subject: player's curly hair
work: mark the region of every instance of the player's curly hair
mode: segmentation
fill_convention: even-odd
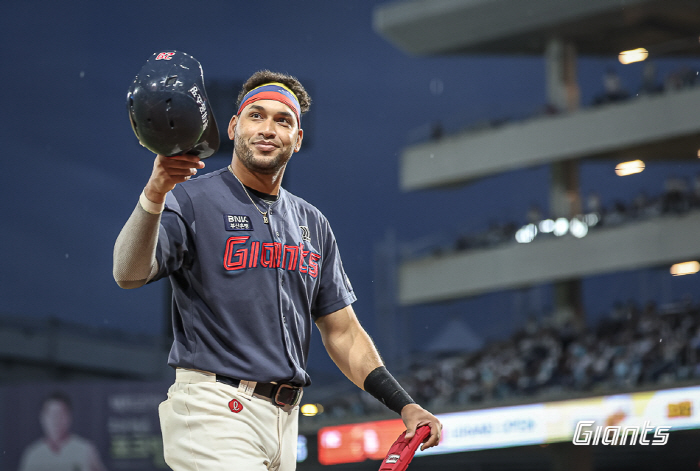
[[[302,115],[308,111],[311,104],[311,98],[305,89],[296,77],[284,73],[274,72],[265,69],[256,72],[245,82],[237,99],[236,108],[240,107],[241,102],[246,94],[251,90],[259,86],[272,82],[278,82],[283,84],[293,91],[299,101],[300,109]]]

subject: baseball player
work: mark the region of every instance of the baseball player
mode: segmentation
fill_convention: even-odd
[[[296,77],[264,70],[254,74],[244,85],[238,99],[238,111],[228,124],[228,134],[235,144],[230,166],[192,179],[205,166],[199,157],[185,155],[172,157],[156,156],[152,172],[135,209],[116,240],[114,254],[114,277],[122,288],[135,288],[168,276],[173,289],[172,308],[174,339],[168,363],[176,369],[176,378],[159,410],[166,462],[175,470],[282,470],[295,470],[299,404],[303,389],[312,383],[306,370],[312,325],[316,324],[329,355],[350,380],[402,416],[410,438],[418,426],[429,425],[431,431],[422,448],[438,445],[442,426],[436,417],[415,403],[384,366],[374,344],[357,319],[351,304],[357,299],[343,268],[334,235],[325,217],[315,207],[281,187],[284,171],[293,153],[300,151],[303,139],[301,116],[308,110],[311,99]]]

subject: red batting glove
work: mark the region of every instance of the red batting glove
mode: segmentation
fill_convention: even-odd
[[[406,431],[404,431],[392,445],[386,457],[383,461],[379,471],[402,471],[406,470],[416,451],[423,441],[430,436],[431,430],[428,424],[417,428],[415,435],[410,439],[405,439]]]

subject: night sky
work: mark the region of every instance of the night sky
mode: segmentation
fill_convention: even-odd
[[[428,136],[431,124],[440,121],[449,132],[488,119],[523,118],[540,112],[545,104],[544,58],[479,56],[415,58],[396,49],[371,29],[372,9],[379,1],[331,2],[326,0],[249,2],[180,0],[101,2],[87,1],[57,2],[28,0],[3,4],[0,46],[3,60],[1,140],[4,149],[6,178],[2,187],[3,222],[0,237],[3,253],[0,274],[0,315],[34,319],[57,318],[69,322],[151,334],[161,333],[167,306],[165,280],[131,292],[120,289],[112,279],[112,250],[115,238],[134,207],[151,170],[153,155],[138,144],[128,121],[124,99],[131,80],[153,52],[172,48],[192,54],[202,63],[206,84],[239,85],[258,69],[267,68],[297,75],[310,91],[315,102],[304,121],[305,145],[288,166],[283,186],[318,207],[327,216],[337,236],[345,267],[359,298],[354,309],[381,348],[383,340],[375,325],[374,246],[391,232],[401,244],[419,240],[446,240],[460,231],[481,231],[494,222],[523,221],[531,203],[547,208],[549,169],[542,166],[488,178],[460,188],[402,193],[398,184],[399,153],[407,144]],[[448,319],[458,316],[483,338],[502,337],[522,319],[522,305],[551,306],[547,286],[521,293],[492,294],[465,301],[400,310],[410,327],[404,340],[410,350],[420,350]],[[699,300],[695,277],[671,280],[666,270],[598,276],[584,282],[585,306],[592,317],[605,312],[616,299],[652,299],[667,302],[689,293]],[[640,190],[660,195],[666,175],[694,176],[700,169],[697,163],[650,163],[644,173],[622,179],[615,175],[613,162],[581,165],[581,193],[599,192],[606,206],[619,199],[630,202]],[[602,73],[613,67],[632,94],[640,87],[642,65],[620,66],[616,57],[579,58],[578,71],[584,106],[602,91]],[[700,60],[666,58],[655,61],[660,79],[684,64],[700,70]],[[330,364],[316,336],[311,367],[324,370]],[[227,165],[231,156],[218,154],[206,161],[208,171]],[[225,94],[210,95],[214,111],[230,109]]]

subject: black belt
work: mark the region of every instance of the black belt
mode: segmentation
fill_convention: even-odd
[[[287,384],[261,383],[257,382],[254,389],[254,393],[271,399],[272,403],[280,407],[289,406],[296,406],[300,401],[302,393],[302,388]],[[232,386],[237,388],[240,384],[240,380],[216,374],[216,381]]]

